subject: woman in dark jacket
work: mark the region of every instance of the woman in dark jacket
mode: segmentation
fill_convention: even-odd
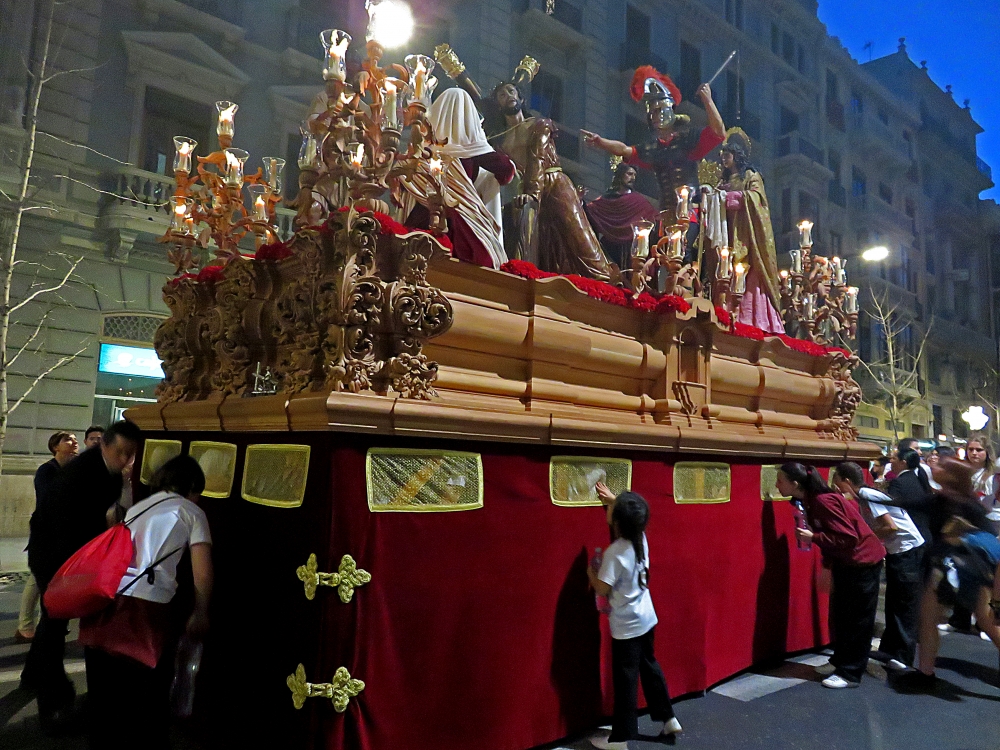
[[[832,612],[834,635],[834,653],[829,662],[835,667],[834,673],[822,681],[823,686],[835,689],[857,687],[866,669],[876,617],[881,569],[886,552],[884,547],[862,516],[857,506],[827,485],[814,467],[793,462],[782,465],[777,476],[776,487],[780,494],[802,500],[810,529],[796,529],[799,539],[817,544],[822,552],[824,564],[831,569],[834,585]]]

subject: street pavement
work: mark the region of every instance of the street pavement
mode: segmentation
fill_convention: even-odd
[[[881,667],[870,662],[869,674],[858,689],[834,690],[823,688],[814,667],[828,659],[823,653],[798,654],[766,669],[751,670],[714,687],[704,695],[686,696],[674,702],[676,713],[685,731],[676,741],[676,747],[697,750],[1000,750],[1000,689],[998,685],[998,655],[995,646],[977,637],[952,633],[943,637],[937,672],[942,686],[934,695],[900,693]],[[12,644],[24,576],[10,573],[0,576],[0,750],[85,750],[87,744],[80,735],[51,739],[40,733],[34,699],[18,687],[18,677],[29,646]],[[81,699],[86,693],[82,648],[76,643],[73,629],[67,649],[66,666]],[[661,727],[643,716],[639,722],[643,739],[629,743],[630,750],[655,750],[673,742],[654,737]],[[545,746],[545,750],[589,750],[592,732]],[[203,750],[191,731],[177,726],[173,736],[175,750]],[[374,750],[403,750],[407,748],[379,748]]]

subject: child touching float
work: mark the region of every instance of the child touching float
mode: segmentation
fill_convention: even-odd
[[[596,593],[607,598],[612,611],[609,616],[612,639],[612,664],[614,691],[614,711],[611,734],[607,737],[592,738],[594,747],[616,750],[627,750],[627,741],[638,737],[637,683],[640,678],[652,720],[665,722],[661,735],[668,736],[681,732],[682,728],[674,714],[665,679],[654,653],[654,634],[657,618],[649,590],[649,555],[645,532],[649,516],[649,506],[641,495],[625,491],[616,497],[603,483],[597,483],[597,493],[607,509],[607,519],[614,532],[615,540],[604,553],[599,570],[588,566],[588,578]]]

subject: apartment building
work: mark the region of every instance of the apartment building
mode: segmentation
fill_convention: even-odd
[[[753,157],[767,185],[782,265],[803,217],[815,221],[816,252],[847,258],[851,281],[892,298],[908,325],[903,344],[921,377],[900,430],[923,436],[962,434],[959,412],[977,400],[996,363],[991,255],[1000,252],[996,206],[977,199],[992,183],[988,167],[975,156],[976,122],[904,51],[862,65],[853,59],[817,18],[815,0],[485,0],[481,2],[412,0],[418,27],[406,51],[430,52],[437,43],[450,42],[482,87],[509,76],[524,53],[538,58],[542,69],[528,91],[531,107],[560,124],[557,143],[566,171],[578,182],[600,193],[611,178],[605,153],[583,146],[580,128],[634,143],[647,138],[643,110],[627,96],[633,68],[649,62],[674,77],[686,99],[678,109],[704,119],[693,91],[736,49],[739,54],[712,86],[727,126],[740,125],[755,141]],[[153,332],[166,313],[159,291],[170,269],[157,239],[166,228],[174,134],[197,138],[202,155],[215,148],[214,101],[238,102],[235,144],[249,151],[252,170],[266,154],[287,159],[286,184],[295,186],[298,126],[321,81],[319,30],[340,26],[363,40],[366,18],[362,0],[340,3],[301,0],[222,2],[215,0],[81,0],[58,6],[49,65],[64,73],[43,89],[35,167],[37,200],[51,207],[25,215],[14,296],[60,274],[80,258],[73,282],[58,295],[23,310],[12,329],[12,347],[23,345],[44,316],[41,332],[10,379],[15,400],[59,356],[74,358],[42,380],[12,415],[4,470],[28,476],[45,457],[48,434],[111,420],[130,404],[153,397],[157,362],[149,356]],[[42,2],[11,3],[0,31],[0,189],[15,191],[26,144],[23,117],[31,83],[21,60],[40,56]],[[862,436],[887,441],[893,434],[886,411],[873,403],[858,412]],[[875,360],[884,346],[877,324],[862,315],[860,353]],[[876,243],[891,249],[887,261],[867,267],[858,254]],[[914,361],[919,343],[932,318],[930,356],[919,368]],[[26,504],[5,520],[7,526],[24,522]],[[401,61],[401,51],[390,51],[385,62]],[[652,195],[656,190],[647,176],[640,185]]]

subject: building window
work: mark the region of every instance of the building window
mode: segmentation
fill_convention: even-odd
[[[791,34],[784,32],[782,35],[782,57],[789,65],[794,66],[796,62],[795,53],[795,41]]]
[[[927,273],[931,275],[935,275],[935,265],[934,258],[932,250],[928,250],[925,255],[925,264]]]
[[[940,435],[944,435],[943,422],[943,418],[942,407],[938,405],[933,405],[932,409],[933,429],[935,438]]]
[[[743,29],[743,0],[725,0],[725,9],[726,21],[738,29]]]
[[[695,102],[695,92],[702,82],[701,69],[701,51],[696,47],[682,41],[681,48],[680,85],[682,96]]]
[[[806,61],[805,48],[800,45],[797,50],[797,68],[800,73],[805,74],[806,72]]]
[[[852,92],[852,96],[850,104],[851,111],[856,114],[863,114],[864,110],[864,102],[861,96],[855,92]]]
[[[834,71],[826,70],[826,98],[827,102],[835,101],[839,101],[839,81]]]
[[[583,11],[578,7],[564,0],[559,0],[555,5],[552,17],[577,31],[581,30],[583,25],[582,21]]]
[[[799,115],[796,113],[781,106],[779,116],[779,135],[785,135],[797,131],[800,125]]]
[[[858,418],[858,422],[860,427],[871,429],[878,429],[880,425],[878,417],[873,417],[861,415]]]
[[[830,150],[828,153],[828,168],[833,172],[835,181],[839,184],[842,176],[841,156],[838,152]]]
[[[891,187],[882,182],[879,182],[878,189],[878,193],[881,200],[890,205],[893,203],[893,192]]]
[[[842,234],[830,231],[830,253],[834,256],[842,256]]]
[[[560,122],[562,113],[561,109],[563,90],[563,81],[557,76],[544,70],[540,70],[531,83],[531,90],[530,107],[544,117]]]
[[[956,437],[964,439],[968,437],[968,426],[961,418],[961,414],[959,410],[952,410],[953,433]]]
[[[626,67],[633,68],[648,63],[650,55],[651,21],[649,16],[629,4],[626,9],[626,42],[624,46],[625,61]]]
[[[865,173],[856,167],[852,167],[852,196],[857,197],[865,196],[867,192],[867,185]]]
[[[775,23],[771,23],[771,47],[772,53],[776,55],[780,54],[780,31],[778,25]]]
[[[135,314],[118,315],[112,314],[106,316],[103,320],[93,412],[93,424],[108,424],[119,421],[127,408],[156,400],[156,389],[163,376],[159,358],[152,346],[155,331],[163,321],[163,317]]]
[[[213,121],[212,109],[208,106],[183,99],[153,88],[147,88],[145,93],[140,162],[145,171],[166,175],[171,173],[175,150],[173,139],[175,135],[182,134],[197,140],[203,153],[207,153],[213,149],[209,138],[210,128]]]

